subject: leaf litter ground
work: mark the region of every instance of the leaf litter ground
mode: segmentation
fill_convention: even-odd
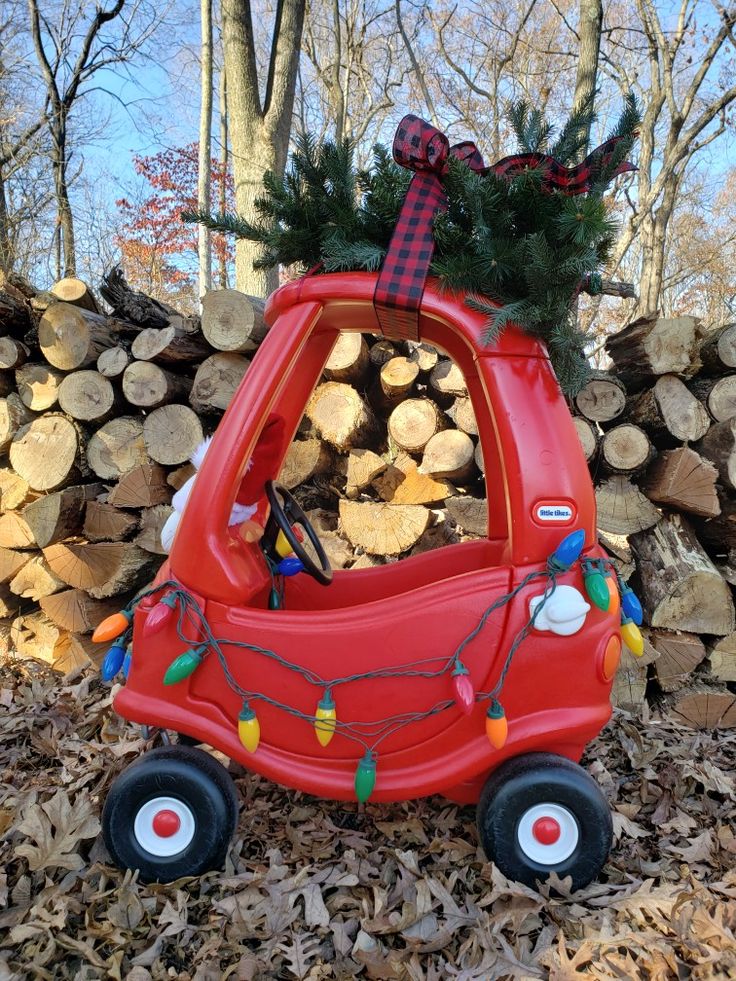
[[[583,760],[613,808],[616,843],[600,882],[571,895],[563,883],[536,891],[506,880],[480,851],[472,808],[458,807],[438,797],[394,805],[353,805],[319,801],[279,787],[231,765],[242,801],[239,828],[223,871],[164,885],[144,885],[111,865],[99,833],[100,805],[115,775],[147,747],[137,729],[122,722],[110,709],[110,691],[91,670],[62,678],[36,662],[7,661],[0,670],[0,979],[193,979],[197,981],[347,978],[482,981],[494,979],[736,979],[736,732],[697,733],[671,721],[637,720],[618,712]]]

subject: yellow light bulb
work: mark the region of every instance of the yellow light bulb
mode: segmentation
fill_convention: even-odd
[[[246,702],[243,707],[238,719],[238,733],[241,743],[248,752],[254,753],[259,745],[260,737],[260,725],[255,712],[250,708]]]
[[[318,704],[315,717],[314,729],[319,742],[324,748],[328,745],[334,734],[336,726],[336,710],[334,701],[328,691]]]
[[[644,643],[642,635],[638,627],[633,621],[622,623],[620,630],[623,641],[629,650],[637,657],[642,657],[644,650]]]
[[[292,554],[293,550],[282,530],[279,530],[274,547],[276,552],[282,559]]]

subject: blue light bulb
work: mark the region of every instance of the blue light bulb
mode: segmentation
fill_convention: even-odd
[[[297,558],[293,556],[288,556],[280,561],[275,569],[280,575],[288,577],[295,575],[303,571],[304,567],[301,561]]]
[[[126,653],[123,661],[122,668],[123,676],[127,681],[130,669],[132,661],[132,650],[129,649]]]
[[[119,644],[114,644],[108,651],[104,659],[101,669],[101,676],[103,681],[108,682],[113,680],[122,667],[126,652],[126,647]]]
[[[631,620],[638,626],[642,625],[643,617],[643,610],[639,599],[635,593],[628,586],[624,585],[622,590],[621,601],[621,605],[622,611],[627,618]]]
[[[566,570],[578,559],[583,548],[585,540],[585,531],[582,529],[578,529],[565,537],[557,547],[550,558],[550,561]]]

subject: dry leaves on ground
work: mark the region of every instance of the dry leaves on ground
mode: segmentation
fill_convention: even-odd
[[[0,979],[190,979],[200,981],[275,979],[399,979],[409,981],[491,981],[497,979],[736,979],[736,733],[697,733],[670,722],[636,722],[620,713],[588,751],[585,763],[612,803],[617,843],[600,881],[571,896],[563,883],[536,891],[506,880],[479,850],[472,810],[436,798],[392,805],[355,806],[314,800],[233,768],[242,801],[240,824],[224,871],[166,885],[144,885],[111,865],[98,832],[101,803],[114,776],[146,747],[138,732],[111,713],[109,691],[92,672],[63,680],[39,664],[13,662],[0,670]]]

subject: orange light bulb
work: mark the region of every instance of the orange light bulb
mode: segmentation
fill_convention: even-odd
[[[99,624],[92,635],[92,639],[93,643],[104,643],[115,639],[128,629],[132,618],[132,614],[127,612],[119,612],[108,617]]]
[[[501,749],[505,744],[508,734],[508,721],[501,705],[494,699],[487,712],[486,719],[486,733],[490,743],[496,749]]]

